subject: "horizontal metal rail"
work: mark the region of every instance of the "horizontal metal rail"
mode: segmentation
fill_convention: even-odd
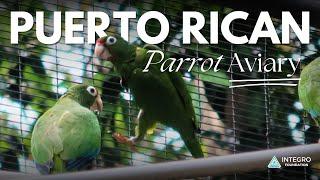
[[[33,175],[24,175],[20,173],[11,173],[4,171],[0,171],[0,177],[6,179],[13,179],[20,180],[24,179],[43,180],[53,180],[57,179],[62,180],[72,179],[79,180],[88,180],[86,179],[94,180],[117,179],[121,180],[134,179],[164,179],[187,178],[211,176],[217,176],[238,173],[258,171],[266,169],[268,164],[274,155],[276,156],[281,164],[281,157],[311,157],[311,163],[320,160],[320,144],[311,144],[309,145],[302,145],[268,150],[264,150],[231,155],[203,158],[205,159],[196,159],[161,163],[139,166],[94,170],[45,176]]]

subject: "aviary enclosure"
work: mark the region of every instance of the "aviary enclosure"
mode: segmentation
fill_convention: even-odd
[[[220,33],[218,45],[201,45],[192,40],[191,45],[183,45],[181,32],[182,24],[181,11],[199,11],[208,18],[211,11],[219,11],[220,20],[237,6],[195,1],[164,1],[146,0],[142,1],[124,0],[120,1],[88,0],[53,1],[45,0],[34,1],[30,0],[22,1],[1,0],[0,5],[0,151],[0,169],[38,175],[30,150],[30,140],[33,127],[38,117],[55,103],[57,99],[63,95],[72,83],[86,83],[97,87],[101,93],[105,108],[99,116],[102,133],[102,148],[93,169],[122,167],[123,166],[137,166],[168,161],[192,159],[178,133],[171,128],[160,125],[138,145],[135,151],[115,140],[111,134],[118,132],[130,137],[134,133],[138,108],[129,90],[121,86],[119,77],[110,63],[101,61],[93,55],[95,45],[68,45],[64,43],[64,35],[57,44],[47,45],[38,42],[35,36],[35,29],[19,35],[19,45],[10,44],[10,11],[27,11],[34,16],[36,11],[45,11],[45,32],[51,34],[53,27],[53,11],[102,11],[111,15],[113,11],[136,11],[138,17],[145,12],[153,10],[163,12],[170,22],[170,33],[166,40],[158,45],[164,52],[172,57],[205,57],[218,58],[222,53],[226,59],[221,65],[221,71],[217,72],[210,70],[204,74],[197,63],[191,72],[187,72],[188,63],[180,70],[188,87],[201,131],[198,137],[207,156],[217,156],[303,144],[317,143],[319,136],[319,130],[312,122],[311,118],[304,111],[298,97],[296,86],[264,86],[229,88],[236,84],[231,80],[252,79],[267,79],[285,77],[290,66],[288,62],[283,62],[284,73],[259,73],[255,71],[241,74],[237,68],[228,73],[229,64],[235,52],[240,56],[252,57],[251,61],[260,54],[264,57],[280,58],[284,57],[301,58],[301,64],[292,78],[299,78],[299,70],[319,55],[320,41],[320,32],[316,24],[311,24],[310,33],[310,44],[302,45],[294,34],[290,35],[290,45],[273,45],[268,38],[261,38],[256,45],[235,45],[226,41]],[[255,172],[231,174],[226,176],[213,177],[219,179],[311,179],[319,177],[319,165],[315,163],[307,167],[284,167],[278,170],[268,170]],[[257,17],[252,15],[245,21],[238,20],[232,23],[232,32],[237,35],[249,34],[253,29]],[[129,42],[140,46],[144,45],[136,33],[136,20],[130,20]],[[159,33],[160,24],[156,21],[152,21],[147,24],[146,30],[150,35]],[[120,20],[112,20],[108,32],[119,33]],[[282,33],[278,17],[272,19],[278,34]],[[200,31],[209,39],[209,23]],[[80,36],[86,36],[86,24],[84,33],[76,33]],[[85,19],[78,19],[77,23],[85,23]],[[63,24],[62,33],[67,24]]]

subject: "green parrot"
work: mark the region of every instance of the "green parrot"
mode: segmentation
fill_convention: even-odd
[[[42,115],[37,121],[33,130],[31,141],[31,152],[37,168],[42,174],[57,173],[75,170],[83,168],[89,165],[99,153],[101,142],[101,132],[98,120],[95,113],[92,110],[102,111],[103,104],[98,91],[93,86],[83,85],[74,85],[58,100],[56,104]]]
[[[320,119],[320,70],[319,72],[320,64],[320,58],[317,58],[310,63],[305,67],[303,69],[300,76],[300,79],[298,88],[299,98],[305,110],[308,111],[311,116],[314,120],[313,126],[314,125],[318,127],[319,127]]]
[[[157,123],[161,123],[178,131],[185,144],[191,153],[193,157],[198,158],[204,157],[199,141],[196,136],[200,131],[195,122],[196,119],[191,98],[181,74],[178,72],[161,72],[159,66],[150,66],[148,73],[142,72],[150,56],[149,50],[161,50],[157,46],[151,45],[146,45],[142,48],[130,44],[120,36],[115,34],[113,35],[109,34],[108,36],[100,38],[96,41],[95,55],[101,59],[111,61],[121,77],[122,84],[130,89],[136,102],[140,109],[137,119],[139,123],[136,129],[136,133],[134,137],[127,138],[120,134],[113,135],[119,142],[126,143],[134,147],[134,144],[142,140],[146,134],[152,133]],[[162,58],[156,55],[152,58]]]

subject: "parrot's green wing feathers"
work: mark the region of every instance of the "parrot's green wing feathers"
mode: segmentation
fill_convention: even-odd
[[[168,75],[179,96],[185,107],[190,113],[191,116],[195,116],[192,104],[192,101],[190,96],[187,90],[186,85],[182,77],[181,73],[177,72],[167,72]],[[146,44],[143,48],[150,50],[160,50],[161,52],[161,49],[157,46],[149,44]]]
[[[58,154],[59,153],[63,150],[62,143],[61,139],[59,135],[59,129],[53,121],[51,121],[51,117],[52,117],[58,112],[54,109],[50,109],[44,114],[38,120],[33,132],[32,137],[32,142],[31,140],[33,158],[37,161],[35,162],[42,164],[42,163],[46,163],[50,161],[52,161],[53,157],[54,154]]]
[[[100,142],[97,137],[101,137],[100,131],[91,131],[100,128],[98,123],[93,122],[98,122],[97,118],[94,113],[87,109],[83,108],[83,109],[79,108],[72,111],[69,117],[64,117],[66,118],[63,124],[60,125],[65,127],[64,128],[65,133],[61,134],[63,141],[63,145],[64,151],[60,155],[62,159],[75,159],[81,156],[86,155],[86,153],[95,152],[99,147]]]
[[[175,88],[176,91],[188,114],[187,117],[190,117],[192,120],[194,124],[194,127],[197,133],[199,130],[197,126],[196,125],[196,119],[195,112],[193,107],[192,100],[187,89],[186,85],[180,72],[167,72],[168,75],[171,82]],[[157,50],[162,51],[162,49],[155,45],[147,44],[142,48],[144,48],[150,50]]]
[[[195,112],[193,106],[191,97],[188,91],[185,83],[181,74],[182,73],[176,72],[170,72],[172,73],[167,73],[170,79],[176,90],[177,94],[178,94],[180,99],[183,104],[185,109],[188,114],[188,117],[192,118],[196,132],[200,131],[196,125],[196,119]]]

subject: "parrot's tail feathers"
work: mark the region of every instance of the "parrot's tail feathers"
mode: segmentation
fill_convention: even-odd
[[[194,133],[192,137],[184,137],[186,138],[182,137],[182,140],[183,138],[185,144],[190,152],[194,158],[203,158],[204,156],[204,154],[201,147],[200,143]]]
[[[36,167],[36,168],[41,174],[46,175],[50,174],[51,167],[52,169],[53,167],[53,162],[51,161],[45,164],[43,164],[35,163]]]
[[[64,162],[60,157],[59,155],[54,155],[53,158],[53,168],[50,169],[50,174],[61,173],[66,171]]]
[[[100,149],[97,150],[92,152],[93,153],[89,153],[86,155],[81,157],[74,160],[68,161],[66,164],[66,169],[69,171],[71,171],[75,169],[79,169],[86,168],[89,164],[90,163],[93,161],[100,151]]]
[[[80,169],[84,168],[90,164],[88,163],[90,163],[95,159],[92,157],[82,157],[80,158],[79,158],[75,160],[68,162],[66,166],[67,171],[71,171],[76,169]]]

